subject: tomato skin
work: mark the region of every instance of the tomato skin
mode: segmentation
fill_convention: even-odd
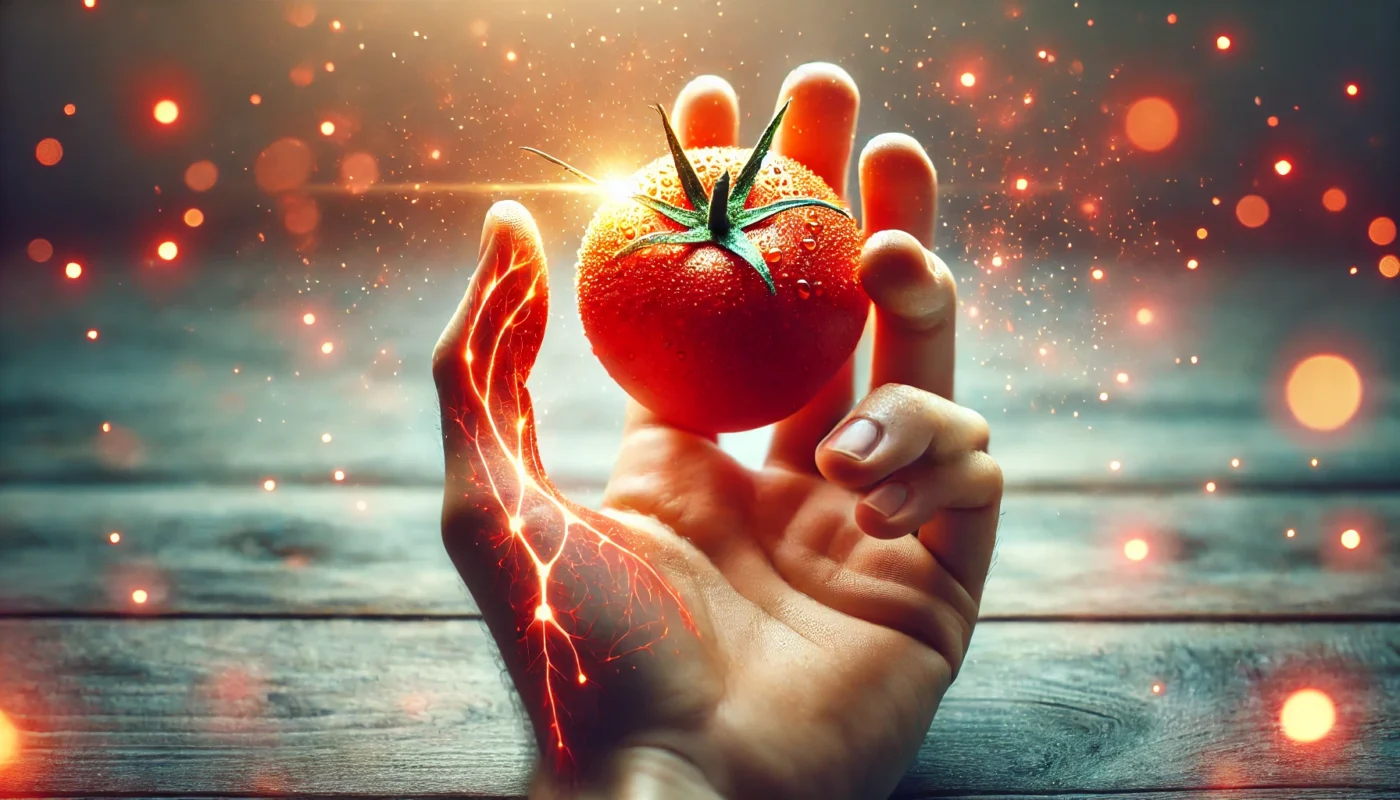
[[[856,277],[861,238],[853,219],[826,208],[812,207],[784,211],[744,230],[761,252],[780,254],[765,259],[777,289],[773,295],[755,269],[737,256],[715,245],[657,245],[615,257],[634,238],[654,231],[681,230],[682,226],[632,201],[611,200],[596,212],[580,246],[576,279],[580,317],[594,352],[614,380],[637,401],[673,424],[701,433],[734,432],[771,424],[796,412],[825,385],[853,352],[866,322],[870,303]],[[840,204],[838,196],[817,176],[794,160],[770,153],[745,206],[751,208],[789,197],[809,197]],[[630,178],[634,191],[690,209],[669,156],[647,165]],[[686,151],[708,193],[724,169],[737,176],[751,150],[740,148],[707,148]]]

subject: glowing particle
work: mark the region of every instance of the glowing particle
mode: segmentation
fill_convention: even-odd
[[[173,260],[178,254],[178,247],[175,242],[167,240],[160,243],[157,249],[157,254],[162,260],[169,261]]]
[[[35,148],[35,156],[39,163],[45,166],[53,166],[59,163],[63,156],[63,149],[61,144],[56,138],[46,138],[39,141]]]
[[[1212,197],[1211,202],[1213,206],[1218,206],[1222,203],[1219,197]]]
[[[1194,270],[1198,268],[1199,264],[1197,259],[1192,258],[1187,261],[1187,269]]]
[[[1199,240],[1203,240],[1207,238],[1209,234],[1207,228],[1201,227],[1196,230],[1196,236]]]
[[[109,542],[114,545],[120,543],[122,537],[119,532],[111,532],[107,537]]]
[[[276,480],[269,478],[264,481],[262,485],[265,491],[271,492],[275,490],[277,486]]]
[[[517,59],[517,55],[513,50],[506,53],[506,60],[509,62],[515,62]]]
[[[1148,325],[1152,323],[1154,319],[1154,312],[1149,308],[1144,307],[1139,309],[1136,314],[1137,322],[1141,325]]]
[[[1124,372],[1118,372],[1115,377],[1117,382],[1120,384],[1127,384],[1129,381],[1129,377],[1128,373]]]
[[[1400,275],[1400,258],[1392,254],[1387,254],[1380,259],[1378,267],[1381,274],[1387,278],[1394,278]]]
[[[324,443],[330,443],[333,437],[329,432],[321,434],[320,440]]]
[[[430,153],[430,158],[433,160],[439,160],[441,156],[441,151],[438,149],[433,149]]]
[[[303,315],[302,320],[304,324],[309,326],[314,324],[316,321],[316,316],[312,313],[308,312]]]
[[[1239,468],[1241,464],[1241,460],[1238,458],[1232,458],[1229,465],[1233,468]]]
[[[26,249],[26,253],[31,260],[37,263],[45,263],[53,256],[53,246],[48,240],[41,238],[36,238],[29,242]]]
[[[1216,492],[1217,488],[1217,484],[1213,481],[1208,481],[1205,485],[1205,491],[1208,493],[1212,493]]]
[[[1109,465],[1111,471],[1120,471],[1122,466],[1120,461],[1116,460],[1112,460]]]
[[[1270,210],[1267,202],[1262,196],[1250,194],[1241,198],[1236,205],[1235,212],[1237,218],[1241,224],[1248,228],[1258,228],[1265,224],[1269,218]]]
[[[1025,191],[1028,187],[1029,183],[1027,179],[1023,177],[1017,179],[1015,183],[1015,188],[1020,191]]]
[[[1151,690],[1153,694],[1159,695],[1163,692],[1163,687],[1160,683],[1152,684]]]
[[[91,9],[95,8],[97,0],[83,0],[83,4],[85,8]]]
[[[315,230],[319,224],[321,218],[318,204],[315,199],[304,193],[288,193],[279,198],[284,224],[289,232],[300,235],[309,234]]]
[[[1291,528],[1286,530],[1286,538],[1292,538],[1296,537],[1296,530]]]
[[[1001,256],[997,255],[992,258],[991,262],[993,267],[1001,267],[1003,264],[1003,260]]]
[[[68,103],[63,107],[63,111],[65,115],[69,116],[73,116],[76,112],[76,107],[73,103]]]
[[[204,214],[199,208],[190,208],[184,213],[183,218],[184,223],[190,227],[199,227],[204,221]]]
[[[147,591],[143,589],[137,589],[131,592],[131,598],[133,602],[139,605],[147,602],[149,598]]]
[[[1047,59],[1047,51],[1042,49],[1037,52],[1037,57],[1041,59]]]
[[[1308,743],[1320,740],[1330,732],[1336,721],[1335,707],[1330,697],[1321,691],[1314,689],[1302,689],[1289,696],[1283,705],[1280,714],[1280,724],[1285,736],[1295,742]]]
[[[249,100],[250,104],[255,105],[260,105],[262,101],[261,95],[256,93],[250,94]]]
[[[330,136],[335,133],[336,127],[333,121],[327,120],[321,123],[319,129],[323,136]]]
[[[1198,357],[1196,356],[1191,356],[1190,359],[1190,363],[1193,364],[1197,364],[1198,362]]]
[[[1307,428],[1318,431],[1335,431],[1349,422],[1359,409],[1363,394],[1362,380],[1355,367],[1346,358],[1331,354],[1318,354],[1300,361],[1292,370],[1285,387],[1285,396],[1288,407],[1296,419]]]
[[[1318,467],[1320,461],[1316,458],[1312,458],[1310,462],[1310,466],[1314,468]]]
[[[1377,217],[1368,225],[1368,237],[1375,245],[1386,246],[1395,241],[1397,232],[1396,224],[1389,217]]]
[[[184,178],[187,187],[196,192],[205,192],[216,184],[218,177],[218,168],[210,161],[204,160],[192,163],[185,171]]]
[[[302,88],[309,86],[314,80],[314,68],[309,64],[300,64],[293,67],[288,74],[289,81],[295,86]]]
[[[1340,536],[1340,542],[1345,549],[1353,550],[1357,548],[1361,541],[1361,537],[1358,531],[1354,529],[1347,529]]]
[[[1345,91],[1348,96],[1354,97],[1358,95],[1359,91],[1359,87],[1354,83],[1350,83],[1345,86]]]
[[[1148,544],[1142,539],[1138,538],[1134,538],[1125,543],[1124,548],[1124,554],[1130,561],[1141,561],[1145,559],[1148,554],[1149,550]]]
[[[1271,115],[1266,119],[1267,126],[1272,127],[1277,127],[1279,124],[1279,119],[1277,116]]]
[[[580,685],[587,684],[587,676],[583,673],[579,673],[577,676],[577,680]]]
[[[1334,187],[1326,190],[1322,196],[1322,204],[1325,209],[1332,212],[1338,212],[1344,209],[1347,204],[1347,197],[1344,191],[1339,188]]]
[[[1286,159],[1281,159],[1275,162],[1274,168],[1277,174],[1281,176],[1285,176],[1291,173],[1293,167],[1290,161]]]
[[[320,349],[323,354],[330,354],[334,349],[334,345],[331,341],[326,341],[321,345]]]
[[[1160,97],[1147,97],[1136,101],[1129,107],[1125,120],[1125,132],[1129,140],[1135,147],[1148,152],[1155,152],[1163,150],[1175,140],[1179,129],[1179,119],[1174,107],[1166,100]]]
[[[544,622],[550,621],[553,617],[552,607],[545,603],[540,603],[535,610],[535,616],[537,620]]]
[[[1222,51],[1230,49],[1232,43],[1230,38],[1224,34],[1217,37],[1216,42],[1217,49]]]
[[[303,28],[311,24],[317,16],[315,4],[307,0],[293,0],[285,5],[283,11],[284,19],[290,24],[296,27]]]
[[[153,108],[153,116],[156,121],[164,125],[172,124],[179,117],[179,109],[177,105],[173,100],[164,99],[157,102]]]
[[[333,479],[338,482],[345,480],[345,471],[337,469],[333,473]]]
[[[1094,268],[1091,272],[1091,276],[1093,280],[1097,281],[1103,279],[1105,274],[1103,270],[1099,268]]]
[[[1169,13],[1166,18],[1167,24],[1176,24],[1178,19],[1177,14],[1173,13]]]
[[[329,27],[334,31],[338,31],[342,30],[342,24],[340,20],[336,19],[331,21]]]
[[[86,333],[86,338],[93,341],[97,340],[99,336],[99,332],[95,329],[89,329]]]
[[[110,433],[112,429],[111,422],[103,422],[100,427],[101,431],[104,433]]]
[[[1101,402],[1106,402],[1109,398],[1109,394],[1106,392],[1101,392],[1098,397]]]
[[[335,70],[335,66],[333,62],[327,61],[324,65],[324,70],[328,73],[333,73]]]
[[[970,72],[965,72],[960,75],[959,81],[962,86],[970,88],[976,84],[976,76]]]

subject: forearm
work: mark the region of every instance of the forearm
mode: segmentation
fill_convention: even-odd
[[[655,747],[631,747],[619,751],[608,759],[608,766],[586,785],[566,786],[558,782],[548,769],[541,769],[534,780],[530,794],[531,800],[717,800],[722,797],[696,765],[672,751]]]

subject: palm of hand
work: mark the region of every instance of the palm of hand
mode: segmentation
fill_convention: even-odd
[[[876,306],[875,390],[852,411],[850,364],[804,409],[777,427],[768,466],[750,471],[721,450],[713,439],[678,430],[631,402],[619,458],[599,512],[573,505],[553,490],[535,450],[534,416],[524,383],[543,336],[548,287],[538,235],[523,207],[499,203],[486,222],[480,267],[433,360],[443,408],[448,480],[444,506],[444,542],[484,615],[534,723],[550,783],[617,787],[617,753],[646,748],[674,753],[694,766],[706,783],[729,795],[762,797],[863,796],[888,793],[912,758],[967,647],[988,562],[1000,494],[1000,475],[985,454],[985,422],[935,395],[951,393],[951,279],[910,235],[873,237],[862,257],[861,279]],[[777,143],[842,191],[855,115],[855,88],[839,69],[821,66],[795,72],[784,89],[798,99]],[[926,156],[907,138],[868,148],[861,169],[867,230],[906,229],[931,245],[934,180]],[[731,96],[691,86],[675,114],[687,147],[730,144],[738,115]],[[882,427],[872,451],[848,460],[834,442],[819,442],[838,421],[860,415]],[[875,485],[903,485],[902,506],[874,512]]]

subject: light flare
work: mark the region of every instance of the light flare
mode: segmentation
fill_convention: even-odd
[[[175,122],[179,116],[179,109],[177,104],[173,100],[167,99],[162,99],[154,105],[152,113],[155,120],[162,125],[169,125]]]
[[[1301,743],[1315,742],[1325,737],[1334,727],[1336,720],[1335,706],[1331,698],[1320,690],[1308,688],[1297,691],[1288,697],[1281,708],[1279,720],[1284,735],[1291,740]]]
[[[1348,423],[1359,410],[1363,396],[1363,383],[1359,373],[1351,362],[1341,356],[1332,354],[1318,354],[1300,361],[1290,373],[1285,388],[1286,403],[1295,418],[1307,428],[1322,432],[1336,431]]]
[[[1149,547],[1147,542],[1140,538],[1134,538],[1125,543],[1124,548],[1124,553],[1125,557],[1132,561],[1137,562],[1143,561],[1147,556],[1149,552]]]

